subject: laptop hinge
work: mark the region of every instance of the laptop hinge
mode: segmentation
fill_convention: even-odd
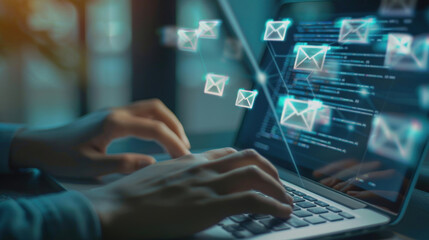
[[[308,180],[302,177],[302,182],[296,174],[290,171],[281,168],[277,168],[279,172],[281,179],[296,185],[304,188],[308,190],[331,200],[339,203],[353,209],[365,208],[367,205],[363,203],[353,199],[347,196],[334,191],[321,185]],[[301,186],[303,182],[304,186]]]

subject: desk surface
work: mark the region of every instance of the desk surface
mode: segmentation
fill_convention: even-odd
[[[429,239],[429,192],[416,189],[413,193],[409,206],[403,220],[398,225],[389,227],[385,230],[363,236],[356,237],[355,239]],[[46,185],[46,181],[42,180],[42,175],[31,173],[23,173],[19,176],[13,175],[0,176],[0,194],[7,194],[13,197],[26,196],[32,196],[54,191],[58,189],[53,189]],[[222,147],[231,146],[234,135],[233,133],[192,136],[189,138],[195,149],[201,149],[210,146]],[[146,143],[132,139],[117,141],[109,150],[110,153],[125,151],[139,151],[155,153],[161,150],[159,147]],[[99,186],[102,182],[92,181],[73,181],[67,183],[67,187],[79,190],[82,190]],[[421,181],[419,186],[427,189],[429,185],[427,181]],[[14,183],[12,186],[10,183]]]

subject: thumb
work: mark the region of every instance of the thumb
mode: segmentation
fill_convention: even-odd
[[[135,171],[150,165],[156,162],[154,158],[150,156],[142,154],[130,153],[123,153],[125,154],[102,155],[97,163],[97,167],[100,172],[100,175],[104,175],[112,173],[131,173]]]

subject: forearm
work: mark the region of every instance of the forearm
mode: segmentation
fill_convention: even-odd
[[[0,124],[0,173],[5,173],[10,172],[11,168],[10,161],[10,153],[11,151],[12,141],[18,131],[18,130],[22,128],[22,125],[12,124]]]
[[[44,196],[33,198],[6,201],[0,204],[0,239],[101,239],[101,233],[99,221],[90,203],[84,196],[77,192],[63,192],[65,193],[52,194]]]

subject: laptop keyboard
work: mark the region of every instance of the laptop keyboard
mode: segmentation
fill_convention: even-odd
[[[315,198],[307,195],[290,187],[285,186],[286,191],[293,197],[294,203],[293,214],[287,219],[276,218],[270,215],[252,214],[244,214],[232,216],[229,218],[234,223],[225,224],[221,222],[219,225],[223,227],[224,230],[230,233],[237,238],[245,238],[276,231],[284,231],[296,228],[302,228],[314,225],[347,220],[355,218],[352,214],[343,211],[337,208]]]

